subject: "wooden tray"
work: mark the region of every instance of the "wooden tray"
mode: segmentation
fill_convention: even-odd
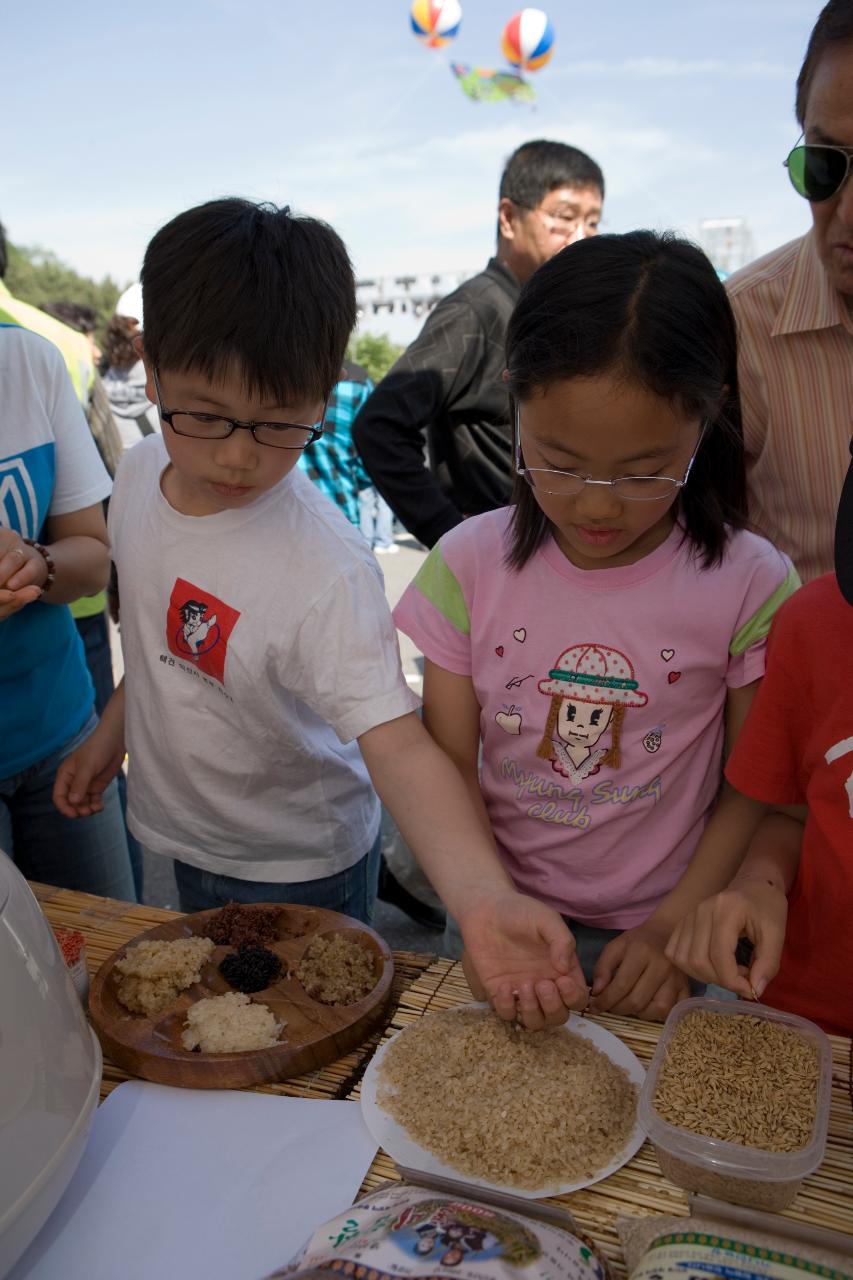
[[[180,1042],[187,1009],[200,998],[235,990],[217,970],[220,962],[234,947],[216,945],[198,983],[178,994],[173,1003],[153,1018],[131,1013],[116,998],[120,976],[114,972],[117,961],[142,940],[169,940],[202,935],[215,910],[185,915],[146,931],[108,957],[92,980],[89,997],[89,1013],[106,1055],[127,1072],[163,1084],[196,1088],[240,1088],[299,1075],[324,1066],[356,1048],[382,1021],[382,1011],[390,995],[394,968],[390,948],[376,932],[350,917],[326,909],[265,903],[280,908],[278,940],[268,946],[281,958],[284,975],[295,970],[313,938],[343,932],[373,953],[377,983],[365,999],[348,1006],[327,1006],[310,998],[295,977],[283,977],[270,987],[249,995],[251,1000],[269,1006],[279,1020],[286,1021],[279,1044],[267,1049],[215,1054],[185,1051]]]

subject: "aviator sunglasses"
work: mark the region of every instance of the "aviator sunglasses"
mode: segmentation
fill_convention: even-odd
[[[798,143],[791,151],[784,163],[787,168],[791,182],[797,193],[812,203],[820,203],[829,199],[838,193],[846,181],[853,161],[853,148],[831,145]]]

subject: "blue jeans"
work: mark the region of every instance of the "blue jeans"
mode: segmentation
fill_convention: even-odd
[[[614,930],[585,925],[565,917],[564,918],[575,939],[577,956],[587,982],[591,984],[593,971],[597,960],[607,943],[620,934],[624,930]],[[443,939],[442,954],[454,959],[461,958],[464,947],[462,936],[457,921],[448,915]]]
[[[297,883],[262,882],[236,878],[205,871],[175,859],[174,866],[181,912],[190,913],[223,906],[232,901],[248,904],[263,902],[279,902],[326,908],[355,918],[370,926],[372,922],[379,868],[381,841],[378,836],[370,851],[352,867],[328,877]]]
[[[84,645],[85,658],[95,689],[95,709],[98,716],[102,716],[105,708],[115,688],[109,639],[108,611],[104,610],[98,614],[75,620],[78,632]],[[141,902],[143,897],[143,864],[141,848],[126,826],[127,787],[124,772],[120,771],[116,779],[136,892],[137,900]]]
[[[10,856],[25,877],[69,889],[135,902],[136,897],[117,785],[113,780],[104,792],[102,812],[84,818],[70,819],[62,816],[52,803],[52,791],[56,773],[61,762],[91,734],[98,723],[94,713],[78,734],[52,755],[17,774],[0,781],[0,848]]]
[[[372,548],[387,548],[393,543],[393,514],[391,509],[375,488],[371,487],[359,492],[359,523],[362,534]]]
[[[563,917],[575,940],[577,957],[587,983],[592,985],[595,966],[602,952],[608,943],[625,931],[624,930],[603,928],[584,924],[567,917]],[[461,932],[455,920],[448,916],[444,934],[442,954],[455,959],[461,958],[464,947]],[[705,985],[690,979],[691,995],[697,996],[705,993]]]

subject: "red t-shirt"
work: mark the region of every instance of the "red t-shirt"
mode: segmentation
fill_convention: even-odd
[[[786,937],[780,972],[762,997],[768,1004],[806,1016],[830,1032],[853,1036],[853,609],[842,597],[833,574],[826,575],[803,587],[779,610],[769,638],[767,672],[725,770],[732,786],[750,797],[770,804],[808,804],[808,811],[798,875],[790,895]]]

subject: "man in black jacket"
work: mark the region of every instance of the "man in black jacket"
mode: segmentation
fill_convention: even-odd
[[[484,270],[441,301],[428,318],[420,334],[377,387],[354,423],[354,440],[375,485],[408,531],[429,547],[465,517],[506,505],[512,486],[512,440],[503,375],[505,331],[521,287],[539,266],[569,243],[598,231],[605,184],[600,167],[581,150],[558,142],[540,140],[525,143],[512,154],[502,174],[499,194],[497,251]]]

